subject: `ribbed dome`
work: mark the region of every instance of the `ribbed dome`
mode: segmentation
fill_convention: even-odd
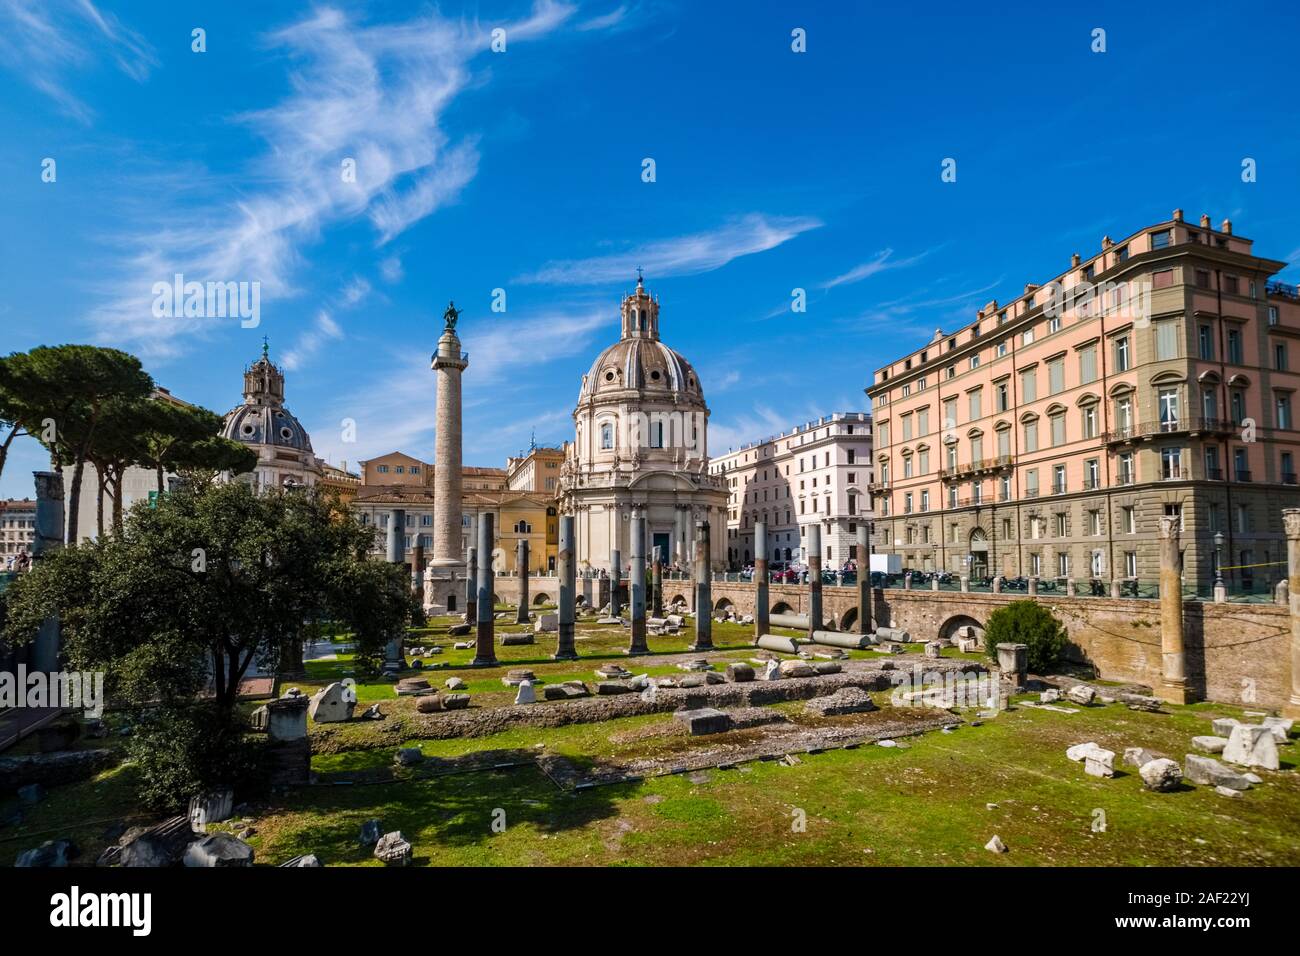
[[[308,434],[296,417],[285,409],[264,405],[244,405],[231,410],[225,417],[221,434],[225,437],[250,445],[277,445],[312,454],[312,448]]]
[[[698,378],[691,364],[678,353],[658,340],[642,339],[625,339],[606,348],[597,358],[584,378],[580,394],[580,400],[606,392],[615,392],[627,389],[645,390],[649,392],[661,391],[694,401],[702,401],[703,397]]]

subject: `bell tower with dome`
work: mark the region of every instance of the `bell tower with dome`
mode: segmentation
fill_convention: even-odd
[[[727,496],[721,477],[710,475],[707,441],[708,410],[699,378],[691,363],[660,340],[660,303],[646,291],[640,274],[635,290],[621,302],[621,338],[598,355],[582,382],[574,414],[575,440],[566,444],[559,491],[561,513],[575,515],[578,568],[609,570],[612,550],[618,550],[625,567],[631,555],[631,520],[634,509],[646,517],[647,562],[655,546],[661,549],[668,567],[692,568],[697,527],[707,520],[711,529],[710,564],[715,570],[724,566]]]

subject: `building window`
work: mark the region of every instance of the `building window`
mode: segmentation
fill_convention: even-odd
[[[613,426],[610,424],[603,424],[601,427],[601,450],[609,450],[613,448]]]
[[[1137,576],[1137,553],[1134,551],[1127,551],[1125,554],[1125,576],[1134,580]]]
[[[1080,350],[1080,377],[1081,384],[1087,384],[1093,382],[1097,377],[1096,348],[1091,346]]]
[[[1130,367],[1130,345],[1128,336],[1122,336],[1115,341],[1115,353],[1116,371],[1119,372],[1127,371]]]
[[[1170,245],[1170,230],[1155,231],[1151,233],[1151,246],[1153,250],[1165,248]]]
[[[1066,434],[1065,417],[1064,413],[1059,413],[1051,416],[1050,420],[1051,428],[1051,441],[1053,447],[1059,446],[1065,444],[1066,440]]]
[[[1228,330],[1226,335],[1227,345],[1227,361],[1232,364],[1243,365],[1242,354],[1242,332],[1238,329],[1234,328]]]
[[[1027,403],[1032,402],[1036,400],[1036,369],[1032,368],[1021,372],[1021,396],[1022,402]]]
[[[1136,533],[1135,507],[1131,506],[1125,506],[1121,508],[1121,525],[1123,533],[1130,534]]]
[[[995,389],[996,401],[996,410],[999,412],[1004,412],[1008,410],[1009,402],[1009,391],[1007,383],[1003,382],[998,384]]]
[[[1062,359],[1056,359],[1048,364],[1049,376],[1049,394],[1054,395],[1064,390],[1064,363]]]
[[[1167,431],[1177,430],[1179,420],[1179,393],[1177,388],[1161,389],[1158,394],[1158,405],[1159,419],[1162,430]]]
[[[1288,367],[1287,354],[1287,348],[1285,343],[1274,343],[1273,349],[1274,357],[1274,370],[1286,371]]]
[[[1289,394],[1277,394],[1275,399],[1276,417],[1276,427],[1279,429],[1284,429],[1288,430],[1292,428],[1291,407],[1291,398]]]
[[[1167,480],[1176,480],[1183,478],[1181,462],[1182,449],[1177,447],[1161,449],[1162,479]]]
[[[1085,489],[1090,490],[1094,490],[1098,488],[1100,484],[1099,460],[1094,458],[1085,461]]]
[[[1088,439],[1097,437],[1098,429],[1098,422],[1097,407],[1094,403],[1083,407],[1081,411],[1082,419],[1083,437]]]
[[[1177,359],[1178,355],[1177,339],[1179,328],[1178,320],[1165,320],[1155,323],[1156,361]]]
[[[1023,423],[1024,432],[1025,448],[1026,452],[1033,452],[1038,450],[1037,420],[1030,420]]]

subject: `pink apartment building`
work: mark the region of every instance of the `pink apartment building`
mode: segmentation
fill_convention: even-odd
[[[875,418],[874,550],[902,554],[904,567],[1026,577],[1153,581],[1158,577],[1157,530],[1161,515],[1181,516],[1185,585],[1210,588],[1221,553],[1224,578],[1232,586],[1260,590],[1284,576],[1285,551],[1280,510],[1300,503],[1296,474],[1300,440],[1294,417],[1300,378],[1300,298],[1295,287],[1271,280],[1287,263],[1254,255],[1251,240],[1235,235],[1229,220],[1212,229],[1208,215],[1192,226],[1177,209],[1171,220],[1144,228],[1118,242],[1103,237],[1101,251],[1086,259],[1074,254],[1069,269],[1042,286],[1031,284],[1012,303],[989,302],[971,324],[951,334],[939,330],[926,346],[879,369],[867,390]]]

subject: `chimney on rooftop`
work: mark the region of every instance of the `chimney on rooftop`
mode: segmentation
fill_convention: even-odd
[[[1222,222],[1220,229],[1220,231],[1228,235],[1232,235],[1232,225],[1231,220],[1225,218]]]
[[[1081,258],[1080,254],[1076,252],[1072,254],[1071,259],[1071,267],[1078,267],[1081,263]]]
[[[1173,212],[1173,220],[1178,222],[1182,222],[1184,218],[1184,214],[1182,208],[1176,208]]]
[[[1113,244],[1112,239],[1108,236],[1103,236],[1102,243],[1102,248],[1106,249],[1110,248]]]
[[[1210,218],[1207,214],[1203,214],[1200,218],[1200,225],[1205,228],[1210,228]]]

